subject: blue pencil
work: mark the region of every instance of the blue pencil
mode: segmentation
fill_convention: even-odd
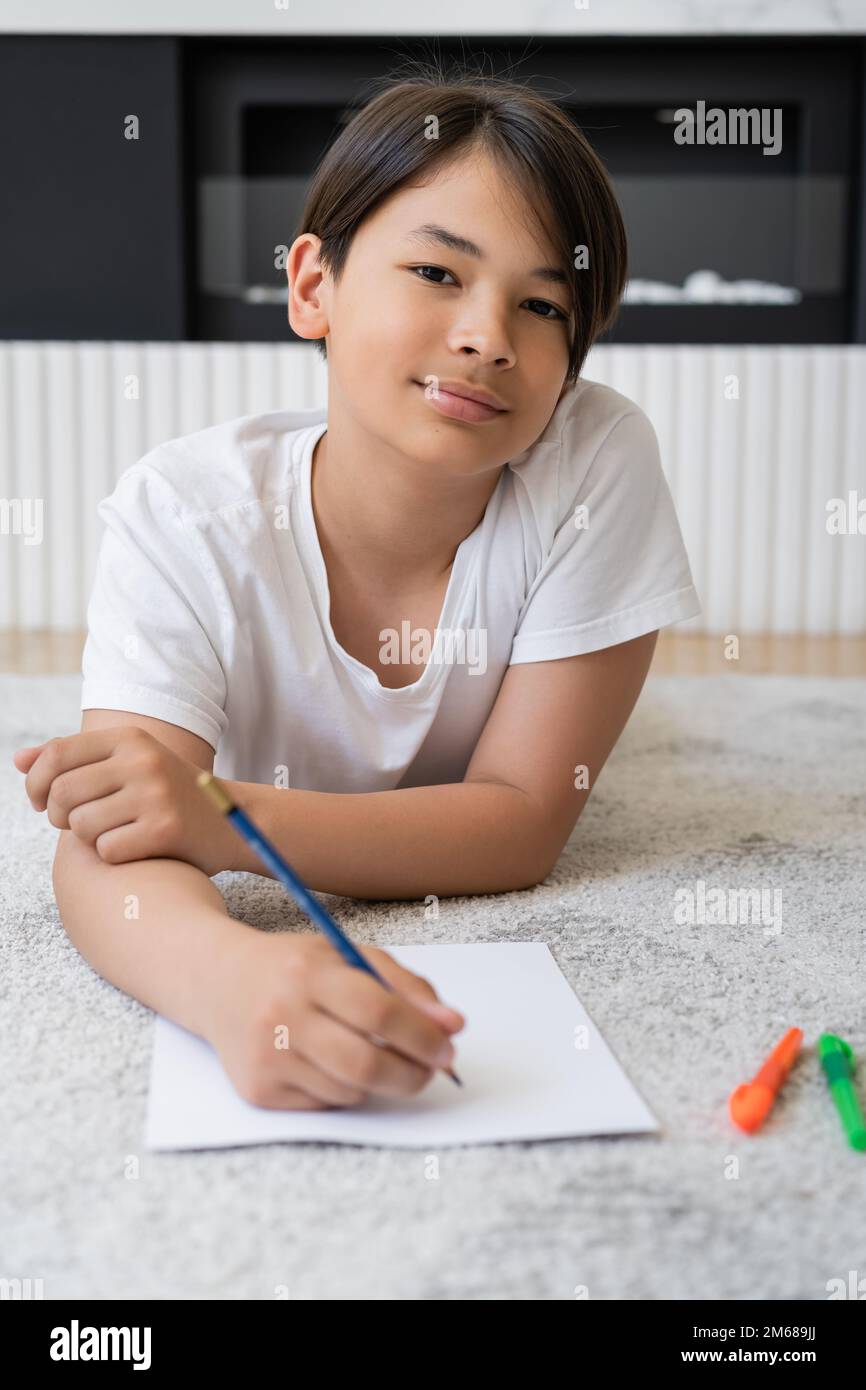
[[[253,823],[243,810],[234,803],[222,784],[212,773],[203,770],[197,777],[197,783],[211,798],[215,804],[294,898],[300,907],[320,929],[350,965],[368,972],[387,989],[393,991],[393,986],[383,978],[356,948],[328,912],[307,888],[272,844]],[[463,1084],[451,1068],[442,1068],[459,1086]]]

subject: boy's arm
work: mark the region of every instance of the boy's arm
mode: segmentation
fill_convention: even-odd
[[[510,666],[462,782],[355,794],[323,793],[227,780],[227,787],[269,839],[273,840],[307,884],[318,891],[362,898],[397,899],[503,892],[535,886],[552,870],[636,702],[653,658],[657,630],[614,646],[568,658]],[[253,851],[238,837],[237,856],[227,868],[269,873]]]
[[[568,658],[513,665],[507,669],[496,700],[461,783],[352,794],[318,792],[225,780],[234,797],[313,890],[358,898],[401,899],[502,892],[535,886],[552,870],[636,702],[650,666],[658,633],[653,631],[614,646]],[[192,764],[212,770],[214,752],[205,741],[173,725],[122,711],[87,711],[81,729],[138,723]],[[225,841],[232,860],[219,867],[271,875],[246,842],[234,834]]]
[[[65,930],[76,948],[99,974],[152,1009],[203,1037],[209,1000],[208,977],[216,980],[239,933],[253,929],[229,916],[220,891],[201,870],[179,859],[153,858],[114,864],[104,862],[94,848],[66,828],[59,833],[53,868],[54,892]],[[212,771],[214,751],[203,739],[168,723],[122,711],[86,710],[82,717],[82,732],[122,724],[139,724],[187,760]]]
[[[491,782],[441,784],[387,791],[344,794],[309,791],[221,779],[234,797],[313,891],[367,899],[421,899],[430,894],[438,896],[503,892],[533,886],[548,872],[539,853],[540,820],[529,798],[519,788]],[[236,856],[228,867],[273,877],[249,845],[238,837]]]
[[[53,871],[55,897],[68,937],[97,973],[150,1008],[202,1037],[206,1036],[209,1004],[215,992],[208,988],[229,970],[228,956],[240,933],[253,929],[229,916],[220,891],[201,870],[180,860],[155,858],[110,865],[102,860],[94,848],[66,829],[60,831]]]

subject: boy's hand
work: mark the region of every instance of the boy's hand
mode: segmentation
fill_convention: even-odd
[[[386,951],[356,942],[357,947],[394,990],[390,991],[365,972],[348,965],[320,933],[272,933],[249,931],[239,934],[219,966],[219,982],[213,991],[206,1033],[236,1091],[251,1104],[270,1109],[320,1109],[358,1105],[371,1096],[410,1097],[425,1087],[439,1068],[450,1065],[454,1054],[448,1037],[465,1027],[464,1016],[440,1002],[430,982],[399,965]]]
[[[135,726],[121,726],[52,738],[43,744],[18,750],[14,755],[15,767],[26,774],[25,789],[35,810],[47,810],[50,824],[69,831],[93,846],[101,859],[112,864],[161,856],[187,861],[211,876],[231,863],[235,832],[195,783],[201,769],[177,756],[150,733]]]

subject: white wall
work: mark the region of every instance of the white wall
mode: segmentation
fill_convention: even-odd
[[[866,633],[866,534],[828,534],[826,502],[855,490],[866,499],[866,347],[647,347],[593,348],[583,375],[609,384],[641,405],[652,419],[705,614],[678,626],[678,632],[856,634]],[[72,630],[83,627],[102,526],[95,509],[125,467],[160,442],[239,415],[317,406],[326,400],[326,367],[310,347],[294,344],[150,344],[9,342],[0,346],[0,499],[42,499],[43,538],[35,545],[10,529],[0,536],[0,628]]]
[[[0,32],[90,34],[98,33],[327,35],[380,34],[384,36],[502,34],[634,34],[837,34],[866,32],[865,0],[438,0],[432,5],[410,0],[265,0],[0,0]]]

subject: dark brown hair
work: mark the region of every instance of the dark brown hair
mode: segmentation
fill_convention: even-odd
[[[362,222],[384,199],[417,175],[430,175],[457,156],[480,150],[490,155],[511,174],[549,236],[568,279],[575,309],[575,330],[570,350],[567,380],[573,384],[595,339],[613,322],[627,278],[627,241],[622,215],[607,172],[582,132],[555,103],[514,81],[477,72],[446,74],[438,64],[412,63],[408,80],[379,79],[388,85],[365,103],[328,148],[314,176],[296,236],[308,231],[321,239],[321,261],[336,283],[342,274],[354,234]],[[588,267],[575,268],[575,247],[588,247]],[[425,138],[433,116],[438,122],[438,139]],[[316,345],[326,355],[323,338]]]

